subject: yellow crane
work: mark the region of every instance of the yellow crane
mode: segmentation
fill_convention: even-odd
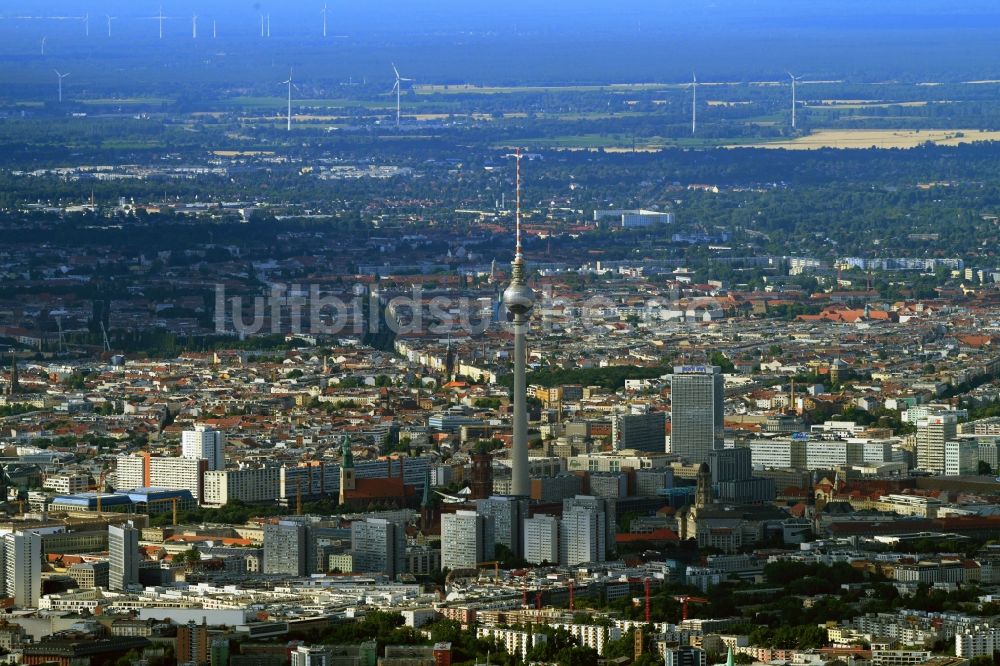
[[[178,498],[176,497],[152,499],[147,501],[147,512],[150,512],[151,505],[164,502],[171,502],[172,506],[172,525],[176,526],[178,523],[178,512],[177,508]]]
[[[101,493],[104,487],[105,478],[107,474],[107,470],[102,470],[99,476],[99,479],[96,488],[96,509],[99,519],[102,515]]]

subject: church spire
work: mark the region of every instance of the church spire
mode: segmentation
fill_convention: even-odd
[[[10,383],[8,389],[9,394],[13,395],[19,392],[19,380],[17,362],[15,354],[12,351],[11,356],[11,370]]]

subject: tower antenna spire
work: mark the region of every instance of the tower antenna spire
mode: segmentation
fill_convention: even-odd
[[[516,250],[515,254],[517,259],[523,258],[521,239],[521,162],[522,156],[521,149],[517,148],[515,152],[516,166],[516,214],[515,218],[516,222]]]

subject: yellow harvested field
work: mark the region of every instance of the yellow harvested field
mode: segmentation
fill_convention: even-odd
[[[866,149],[874,147],[879,148],[913,148],[929,142],[939,145],[952,146],[967,143],[991,141],[1000,141],[1000,131],[952,130],[818,130],[808,135],[791,140],[767,142],[739,146],[735,145],[727,147],[747,147],[798,150],[813,150],[825,148]]]
[[[856,100],[822,100],[817,103],[805,103],[806,107],[820,109],[827,108],[845,110],[873,108],[906,107],[920,107],[927,106],[929,102],[923,101],[889,102]],[[941,100],[934,103],[950,103],[950,100]]]
[[[222,157],[243,157],[264,156],[275,155],[274,151],[253,151],[217,150],[212,154]]]

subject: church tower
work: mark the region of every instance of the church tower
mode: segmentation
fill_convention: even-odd
[[[702,463],[697,474],[697,482],[695,498],[695,508],[702,508],[712,504],[711,470],[707,463]]]
[[[19,393],[19,382],[17,362],[15,355],[12,352],[11,357],[11,367],[10,382],[8,388],[9,395],[13,395]]]
[[[341,450],[342,458],[340,470],[340,485],[339,502],[342,506],[346,504],[348,491],[353,492],[356,488],[355,471],[353,463],[353,456],[351,449],[350,438],[346,435],[342,437]]]
[[[425,534],[429,533],[433,524],[434,515],[434,511],[431,499],[431,479],[430,470],[428,469],[425,474],[423,494],[420,506],[420,530]]]
[[[445,362],[446,382],[454,381],[455,371],[455,354],[451,342],[450,334],[449,333]]]

